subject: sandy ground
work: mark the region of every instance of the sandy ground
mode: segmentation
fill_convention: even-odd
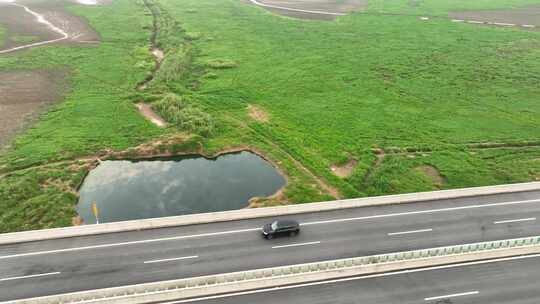
[[[153,123],[157,126],[163,128],[167,126],[167,124],[164,119],[159,116],[151,107],[149,104],[143,103],[136,103],[136,107],[139,111],[145,118]]]
[[[453,12],[449,14],[450,17],[456,19],[480,21],[494,23],[492,22],[513,24],[521,26],[526,25],[533,25],[540,28],[540,6],[536,6],[534,7],[522,8],[518,9],[506,10],[473,11],[459,12]]]
[[[354,170],[358,164],[357,160],[353,159],[342,165],[332,165],[331,167],[331,171],[337,176],[341,178],[346,178],[351,176]]]
[[[253,119],[259,122],[265,123],[269,122],[269,118],[267,113],[259,107],[258,107],[254,105],[249,105],[247,109],[248,111],[248,115]]]
[[[0,24],[7,29],[7,38],[0,51],[34,43],[39,42],[62,38],[62,34],[54,31],[43,22],[38,22],[37,18],[26,11],[24,6],[41,15],[45,21],[50,23],[68,34],[69,38],[56,43],[66,43],[89,44],[99,43],[100,39],[99,34],[93,29],[89,25],[85,19],[80,17],[69,14],[64,8],[65,5],[73,3],[67,0],[17,0],[13,3],[5,2],[0,0]],[[31,41],[17,41],[20,36],[31,38]],[[17,6],[13,4],[18,4],[23,6]]]
[[[415,169],[431,179],[432,183],[436,186],[440,187],[447,183],[446,178],[442,176],[436,168],[432,166],[428,165],[423,165],[421,166],[415,168]]]
[[[345,14],[354,11],[359,11],[364,10],[367,6],[368,0],[255,0],[264,5],[270,5],[293,9],[324,12],[341,14]],[[266,9],[278,14],[291,17],[305,19],[328,20],[334,20],[338,15],[310,13],[265,7]],[[254,5],[257,5],[248,0],[244,0],[244,2],[248,2]]]
[[[0,148],[4,147],[15,134],[23,130],[26,126],[52,103],[61,99],[61,94],[65,89],[63,85],[66,74],[58,71],[55,72],[42,70],[35,71],[20,71],[0,72]]]

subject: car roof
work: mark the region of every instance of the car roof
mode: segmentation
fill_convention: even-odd
[[[284,227],[290,227],[297,226],[299,225],[297,221],[291,220],[277,220],[277,226],[281,228]]]

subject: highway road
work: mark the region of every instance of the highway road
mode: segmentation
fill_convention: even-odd
[[[302,232],[297,237],[268,240],[261,238],[259,230],[262,225],[273,219],[258,219],[83,237],[0,246],[0,301],[77,291],[252,269],[317,261],[466,243],[528,236],[540,234],[540,191],[516,193],[408,204],[361,208],[288,216],[301,222]]]
[[[538,291],[540,279],[540,273],[538,265],[540,261],[540,256],[508,260],[485,264],[469,263],[447,267],[438,267],[409,271],[402,271],[364,277],[357,277],[287,286],[279,288],[256,290],[227,295],[212,296],[200,299],[194,299],[168,302],[163,304],[181,304],[185,303],[202,304],[284,304],[288,303],[301,304],[437,304],[535,304],[540,303],[540,295]]]

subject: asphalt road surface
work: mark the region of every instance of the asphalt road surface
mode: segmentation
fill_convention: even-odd
[[[4,246],[0,246],[0,301],[133,284],[268,267],[442,246],[492,240],[522,237],[540,234],[540,191],[516,193],[398,205],[362,208],[287,216],[300,221],[302,231],[298,236],[264,240],[260,234],[260,226],[274,219],[258,219],[121,233],[36,242]]]
[[[540,303],[540,295],[538,291],[540,279],[539,263],[540,257],[536,256],[483,264],[471,263],[426,269],[388,273],[363,277],[358,277],[288,286],[275,289],[266,289],[243,292],[229,295],[212,296],[208,298],[173,301],[165,304],[180,304],[184,303],[203,304],[290,304],[422,304],[535,304]]]

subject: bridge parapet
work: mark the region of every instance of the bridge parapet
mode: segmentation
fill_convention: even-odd
[[[540,191],[540,182],[525,183],[447,190],[361,198],[324,202],[289,205],[285,206],[258,208],[178,216],[137,220],[103,224],[39,230],[13,233],[0,234],[0,245],[64,238],[124,232],[173,227],[220,222],[232,221],[306,213],[322,212],[329,211],[364,207],[432,201],[463,198],[510,193],[533,191]]]

